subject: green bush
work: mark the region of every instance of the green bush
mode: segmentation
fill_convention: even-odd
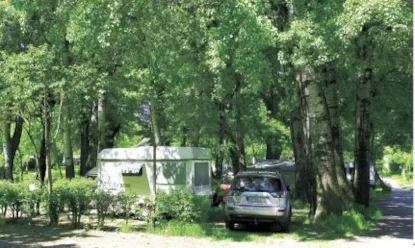
[[[98,228],[102,228],[104,226],[105,218],[108,212],[111,205],[115,203],[116,197],[112,194],[101,189],[99,189],[93,194],[92,195],[92,206],[97,210]]]
[[[13,183],[9,181],[0,181],[0,206],[1,212],[5,217],[7,214],[7,210],[11,210],[13,218],[19,218],[25,212],[30,218],[34,211],[33,204],[42,199],[42,191],[40,188],[40,183],[35,181],[33,182],[29,181],[27,182]]]
[[[118,194],[116,198],[116,202],[121,206],[121,211],[124,213],[125,223],[127,225],[130,218],[131,212],[133,209],[133,207],[137,201],[137,195],[127,192],[123,192],[119,194]]]
[[[157,212],[160,214],[164,214],[176,220],[189,223],[197,221],[198,222],[206,222],[209,217],[209,211],[211,207],[209,200],[207,196],[202,196],[196,195],[189,191],[177,190],[167,194],[163,192],[158,193],[156,202],[157,206]]]
[[[62,211],[66,205],[71,213],[71,223],[73,227],[78,227],[81,221],[81,217],[85,212],[88,208],[92,200],[92,196],[97,188],[96,182],[90,179],[82,178],[75,178],[71,180],[62,179],[58,180],[54,183],[54,189],[50,199],[50,204],[55,204],[53,205]]]

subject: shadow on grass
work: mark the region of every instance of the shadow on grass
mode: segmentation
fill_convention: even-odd
[[[8,247],[12,248],[19,247],[44,247],[37,243],[46,242],[51,242],[59,240],[64,238],[75,237],[93,237],[85,232],[84,230],[76,230],[72,229],[69,225],[63,225],[55,227],[48,226],[40,222],[35,222],[29,226],[25,220],[21,220],[15,223],[3,225],[0,226],[0,247]],[[74,244],[63,244],[57,246],[49,245],[46,247],[79,247]]]

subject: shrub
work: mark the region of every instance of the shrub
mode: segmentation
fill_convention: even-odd
[[[109,192],[107,192],[101,189],[99,189],[93,194],[92,195],[92,202],[93,207],[97,210],[98,228],[102,228],[104,226],[105,218],[111,205],[115,203],[116,197]]]
[[[32,216],[34,203],[41,200],[42,191],[41,191],[39,182],[26,182],[14,183],[7,181],[0,181],[0,206],[1,212],[5,217],[7,214],[7,210],[11,209],[13,218],[19,218],[24,211],[30,217]]]
[[[125,223],[127,225],[130,218],[131,212],[133,209],[134,204],[137,202],[137,197],[135,194],[127,192],[123,192],[123,193],[118,194],[116,198],[116,202],[121,205],[121,211],[124,213]]]
[[[177,190],[167,194],[163,192],[158,193],[156,202],[157,206],[157,212],[160,214],[165,214],[177,220],[188,223],[197,221],[200,222],[205,222],[208,220],[210,207],[211,208],[209,200],[206,196],[200,196],[196,195],[191,192],[182,190]]]
[[[84,178],[75,178],[71,180],[61,179],[56,181],[54,185],[54,190],[51,196],[50,200],[50,204],[52,204],[59,209],[62,210],[66,205],[71,213],[71,223],[73,227],[78,227],[80,223],[82,214],[88,209],[90,202],[91,204],[92,196],[97,186],[93,180]]]

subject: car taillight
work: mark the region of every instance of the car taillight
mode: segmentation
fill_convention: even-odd
[[[282,213],[286,212],[285,211],[285,209],[278,209],[277,212]]]

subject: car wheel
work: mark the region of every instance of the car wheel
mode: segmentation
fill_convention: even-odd
[[[292,211],[290,207],[290,209],[289,216],[287,221],[286,223],[282,223],[281,226],[281,231],[285,233],[288,233],[290,230],[291,221]]]
[[[234,224],[236,224],[232,221],[225,221],[225,225],[228,230],[234,230]]]

